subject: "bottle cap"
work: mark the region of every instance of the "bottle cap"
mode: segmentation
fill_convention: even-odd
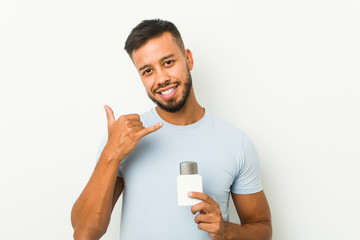
[[[198,174],[198,171],[197,162],[194,162],[188,161],[186,162],[181,162],[180,165],[180,175],[189,175]]]

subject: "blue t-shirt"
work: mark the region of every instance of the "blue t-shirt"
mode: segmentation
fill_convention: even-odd
[[[208,233],[198,229],[191,211],[191,207],[178,207],[177,202],[177,177],[179,173],[179,163],[185,161],[194,161],[198,163],[198,170],[203,180],[203,191],[219,203],[224,220],[229,221],[228,205],[230,192],[237,194],[249,194],[258,192],[262,190],[258,157],[254,146],[248,136],[228,123],[217,117],[206,110],[204,116],[196,123],[183,126],[173,125],[164,121],[158,114],[156,110],[153,108],[140,116],[144,126],[148,127],[160,122],[165,123],[162,128],[142,138],[136,147],[121,163],[119,167],[118,176],[123,178],[124,183],[122,213],[120,235],[120,240],[147,239],[167,240],[200,239],[210,239]],[[107,136],[101,145],[98,155],[99,157],[106,142]]]

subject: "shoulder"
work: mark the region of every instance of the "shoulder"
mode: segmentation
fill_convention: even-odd
[[[251,146],[251,141],[247,134],[242,130],[220,117],[214,114],[210,113],[208,115],[208,122],[210,126],[210,131],[212,131],[213,135],[217,142],[218,146],[226,150],[232,156],[237,159],[241,159],[246,149],[250,142]]]
[[[222,118],[211,113],[208,113],[209,121],[212,126],[212,128],[216,137],[219,141],[219,144],[223,145],[224,147],[237,156],[245,154],[246,155],[256,155],[256,148],[252,140],[246,132],[238,128]]]
[[[213,130],[218,137],[226,139],[226,142],[231,141],[236,141],[238,146],[239,141],[242,142],[247,137],[246,133],[242,130],[236,127],[227,121],[220,117],[210,112],[208,112],[208,117],[209,123],[213,129]]]

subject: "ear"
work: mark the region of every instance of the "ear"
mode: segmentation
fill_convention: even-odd
[[[185,52],[185,56],[188,68],[189,68],[189,70],[190,72],[193,68],[194,63],[192,53],[189,49],[186,49]]]

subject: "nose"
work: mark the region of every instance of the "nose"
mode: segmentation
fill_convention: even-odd
[[[167,71],[163,69],[160,69],[156,72],[158,73],[157,76],[156,80],[158,85],[162,85],[168,82],[170,82],[170,77]]]

